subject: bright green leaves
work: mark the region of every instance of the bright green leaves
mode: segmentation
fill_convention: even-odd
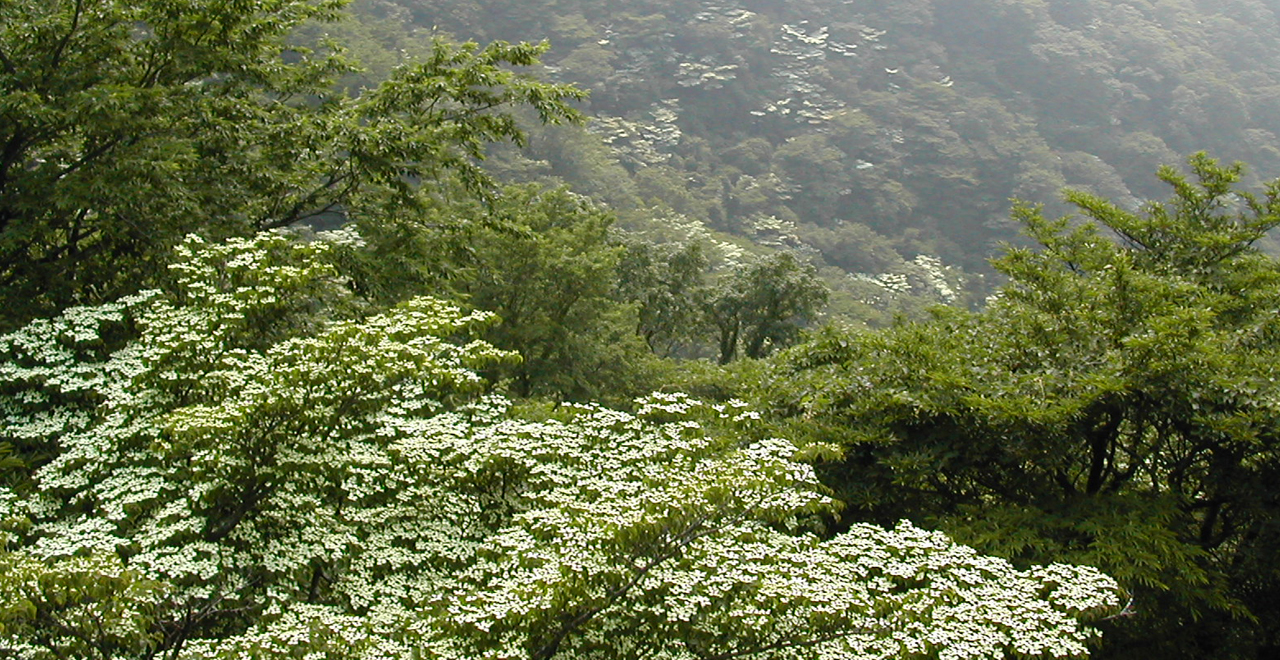
[[[1024,562],[1065,561],[1100,566],[1134,590],[1144,625],[1120,629],[1122,634],[1172,639],[1174,630],[1185,632],[1167,651],[1194,653],[1190,636],[1248,629],[1246,607],[1270,607],[1252,594],[1258,578],[1235,567],[1260,561],[1275,514],[1265,493],[1277,459],[1276,320],[1278,265],[1251,245],[1276,223],[1275,183],[1259,198],[1233,189],[1241,170],[1196,155],[1190,160],[1194,181],[1165,168],[1160,176],[1174,188],[1173,198],[1133,213],[1092,195],[1068,193],[1086,220],[1046,220],[1035,207],[1014,208],[1037,247],[1010,250],[994,263],[1010,280],[982,313],[938,312],[934,321],[863,335],[830,334],[795,354],[797,393],[779,387],[778,406],[797,415],[794,424],[820,441],[845,437],[846,459],[827,474],[836,491],[872,515],[932,521],[979,549]],[[1215,624],[1191,632],[1180,628],[1183,617],[1212,617]]]
[[[698,243],[659,245],[640,240],[623,242],[625,249],[618,267],[618,293],[623,299],[634,301],[638,307],[637,331],[656,354],[668,356],[696,341],[706,325],[704,316],[708,291],[703,283],[704,275],[710,264],[706,249]]]
[[[302,21],[333,16],[339,3],[281,2],[272,7],[202,2],[115,3],[109,0],[72,0],[52,3],[8,2],[0,41],[3,129],[0,162],[0,277],[11,294],[5,304],[20,306],[10,313],[15,320],[34,310],[114,297],[115,292],[137,290],[137,274],[156,275],[156,263],[183,233],[209,223],[221,227],[211,235],[244,230],[236,210],[219,208],[220,222],[210,223],[210,211],[233,200],[243,181],[229,161],[256,150],[258,140],[225,139],[232,124],[263,126],[271,110],[258,104],[271,95],[302,91],[275,85],[274,74],[285,34]],[[290,70],[334,69],[337,65],[304,57]]]
[[[189,232],[219,239],[336,215],[363,222],[420,224],[442,189],[461,184],[470,195],[490,198],[494,184],[478,167],[487,143],[524,140],[511,109],[531,106],[543,121],[557,123],[579,119],[570,104],[584,94],[571,86],[542,83],[511,69],[532,66],[547,46],[497,43],[484,48],[437,43],[426,60],[401,66],[384,85],[354,99],[334,90],[336,77],[353,69],[333,46],[288,48],[285,40],[304,22],[335,20],[343,3],[339,0],[276,0],[264,3],[154,0],[135,4],[105,0],[66,0],[54,3],[6,2],[0,37],[0,219],[0,278],[12,324],[75,304],[102,302],[159,282],[171,249]]]
[[[137,571],[128,569],[115,555],[96,555],[41,561],[22,552],[0,552],[0,649],[36,659],[142,657],[161,640],[161,632],[156,624],[166,593],[165,585],[143,578]]]
[[[412,194],[419,182],[455,180],[470,192],[488,200],[494,191],[494,183],[479,166],[488,143],[509,141],[523,146],[524,134],[513,114],[499,110],[519,106],[533,108],[542,122],[554,124],[581,121],[581,114],[568,103],[585,98],[585,93],[571,86],[543,83],[509,68],[537,65],[539,56],[550,47],[546,44],[510,44],[498,41],[481,49],[473,43],[456,46],[437,40],[426,59],[397,67],[386,81],[353,103],[354,124],[350,125],[346,147],[357,168],[365,168],[364,176],[394,192],[394,206],[379,209],[385,215],[393,218],[409,210],[421,210],[421,202]]]
[[[708,303],[710,320],[718,331],[719,363],[725,364],[733,360],[740,349],[747,358],[762,358],[774,350],[794,343],[798,338],[802,324],[811,319],[826,302],[829,293],[825,285],[817,279],[816,268],[788,252],[780,252],[754,264],[739,266],[722,281]]]
[[[533,186],[505,188],[491,215],[485,211],[470,223],[476,227],[467,236],[467,270],[453,279],[452,286],[474,307],[494,312],[501,320],[484,337],[494,345],[521,353],[522,361],[502,371],[516,396],[547,396],[578,401],[600,400],[607,396],[623,402],[652,389],[646,370],[654,361],[635,332],[631,309],[613,299],[623,249],[613,241],[610,231],[614,218],[611,212],[566,189],[541,190]],[[474,214],[478,209],[465,209],[463,213]]]

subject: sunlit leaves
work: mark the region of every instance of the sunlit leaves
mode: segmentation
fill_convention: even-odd
[[[335,78],[354,69],[335,44],[288,45],[294,30],[309,21],[336,21],[345,0],[285,0],[266,2],[60,0],[51,3],[20,0],[0,6],[0,145],[0,278],[9,315],[5,327],[79,303],[102,302],[158,283],[171,249],[189,232],[220,239],[337,215],[353,220],[417,222],[440,190],[460,183],[472,196],[491,197],[493,184],[478,166],[487,143],[524,140],[512,112],[513,106],[531,106],[543,122],[560,123],[579,118],[570,104],[585,94],[570,86],[540,82],[517,70],[535,64],[546,45],[496,43],[486,47],[436,42],[424,61],[402,65],[383,85],[356,98],[335,90]]]
[[[167,593],[163,584],[143,578],[137,571],[128,569],[115,555],[90,555],[43,562],[24,553],[0,551],[0,648],[24,658],[109,657],[140,657],[160,639],[156,618]]]
[[[1158,175],[1173,188],[1172,198],[1132,211],[1092,194],[1068,192],[1083,218],[1046,219],[1039,208],[1018,206],[1013,211],[1037,246],[1010,249],[993,264],[1010,279],[982,314],[939,310],[932,321],[858,335],[831,333],[793,355],[796,372],[779,391],[779,404],[799,413],[795,424],[821,440],[844,439],[846,460],[828,474],[840,493],[875,515],[935,521],[967,545],[1024,562],[1063,560],[1099,566],[1133,589],[1146,614],[1141,625],[1119,628],[1149,647],[1183,633],[1221,640],[1253,627],[1245,608],[1271,609],[1254,586],[1270,580],[1238,567],[1269,564],[1274,508],[1266,494],[1275,475],[1277,400],[1277,262],[1253,246],[1280,218],[1274,182],[1257,195],[1235,189],[1242,170],[1199,155],[1189,158],[1190,176],[1166,167]],[[1188,631],[1180,622],[1187,617],[1213,617],[1213,623]],[[1196,654],[1180,636],[1165,652]]]

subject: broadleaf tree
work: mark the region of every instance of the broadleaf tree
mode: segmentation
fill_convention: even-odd
[[[646,370],[655,361],[635,331],[634,310],[611,297],[616,285],[622,248],[612,236],[613,213],[589,199],[563,188],[543,189],[536,185],[506,186],[500,199],[487,210],[473,204],[456,212],[473,229],[467,233],[465,267],[448,283],[470,306],[495,313],[501,321],[486,332],[485,339],[498,347],[520,353],[522,360],[500,370],[517,397],[540,396],[578,401],[603,401],[607,396],[627,400],[656,387]]]
[[[347,220],[420,224],[433,199],[451,186],[484,197],[492,185],[477,163],[489,142],[524,139],[511,107],[530,107],[543,122],[574,121],[579,115],[570,103],[584,94],[573,87],[539,82],[517,70],[536,63],[547,44],[434,45],[421,60],[402,64],[379,86],[352,97],[334,83],[354,66],[335,43],[293,44],[290,37],[302,23],[337,20],[345,0],[294,0],[231,3],[209,0],[9,0],[0,5],[0,287],[6,327],[72,305],[112,300],[163,274],[163,263],[179,240],[191,231],[218,239],[340,215]]]
[[[829,291],[817,276],[816,268],[788,252],[779,252],[760,259],[756,263],[738,265],[719,282],[715,292],[707,299],[707,313],[718,334],[719,364],[726,364],[736,358],[740,350],[747,358],[762,359],[777,349],[794,344],[798,340],[802,326],[812,321],[828,299]]]
[[[704,247],[698,242],[656,244],[638,239],[623,240],[625,249],[618,267],[617,297],[636,304],[638,317],[636,331],[656,354],[667,357],[691,351],[703,334],[707,323],[705,316],[709,287],[703,282],[711,264]]]
[[[1279,356],[1280,263],[1254,245],[1280,223],[1280,181],[1255,194],[1237,188],[1243,170],[1198,154],[1189,159],[1190,175],[1166,166],[1158,176],[1173,189],[1172,198],[1132,211],[1084,191],[1066,194],[1083,217],[1049,220],[1035,207],[1017,206],[1015,214],[1037,246],[1011,249],[994,263],[1010,280],[983,312],[939,311],[934,319],[877,332],[830,332],[792,355],[770,398],[793,432],[844,446],[843,459],[829,465],[825,481],[867,517],[893,519],[904,516],[938,526],[985,551],[1023,562],[1070,561],[1100,566],[1133,592],[1133,617],[1117,627],[1108,652],[1115,657],[1143,656],[1158,648],[1163,657],[1247,657],[1277,645],[1275,595],[1280,575],[1274,552],[1279,507],[1273,485],[1280,465],[1276,372]]]
[[[0,650],[20,658],[177,658],[743,658],[1083,656],[1098,634],[1087,622],[1116,612],[1122,597],[1114,582],[1093,568],[1054,564],[1022,570],[904,522],[891,528],[858,524],[830,538],[816,533],[817,521],[837,510],[791,442],[759,434],[757,415],[740,402],[707,405],[675,393],[645,398],[631,414],[591,405],[565,405],[553,417],[523,418],[485,389],[474,369],[513,357],[471,337],[492,319],[432,299],[418,298],[381,313],[346,318],[343,285],[323,259],[327,244],[268,234],[218,244],[190,237],[175,260],[175,291],[151,292],[38,321],[0,338],[0,412],[5,443],[49,452],[0,489]]]

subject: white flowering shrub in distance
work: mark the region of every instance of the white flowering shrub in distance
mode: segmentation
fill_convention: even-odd
[[[1096,634],[1086,623],[1119,607],[1116,584],[1093,569],[1055,565],[1025,572],[905,523],[891,530],[861,524],[834,538],[821,538],[806,522],[835,508],[791,443],[748,433],[753,415],[738,403],[714,407],[679,395],[652,395],[629,414],[592,406],[565,406],[551,419],[520,418],[501,397],[485,396],[476,369],[514,356],[465,338],[489,319],[432,299],[418,299],[380,314],[342,319],[343,288],[318,256],[325,246],[268,236],[216,245],[189,239],[178,258],[176,289],[64,314],[0,338],[0,434],[27,466],[8,469],[0,492],[0,654],[23,658],[669,658],[673,659],[1083,656]]]

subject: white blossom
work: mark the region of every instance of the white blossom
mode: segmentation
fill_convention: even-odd
[[[656,393],[637,402],[634,414],[591,405],[563,406],[554,419],[523,419],[500,396],[482,396],[477,368],[513,357],[482,342],[457,340],[490,320],[427,297],[358,321],[333,319],[315,302],[342,295],[330,271],[313,257],[326,247],[273,235],[221,244],[189,239],[175,268],[182,294],[172,299],[153,293],[98,308],[77,309],[0,338],[0,424],[9,438],[48,445],[56,456],[32,474],[32,494],[0,487],[0,560],[19,569],[0,579],[0,612],[26,612],[29,594],[52,574],[86,587],[65,598],[76,608],[110,607],[117,634],[155,644],[161,621],[184,634],[180,658],[688,658],[756,652],[771,658],[1001,657],[1008,654],[1082,656],[1098,633],[1084,623],[1120,606],[1116,583],[1093,569],[1058,565],[1023,571],[904,522],[893,529],[858,524],[834,538],[819,537],[811,521],[838,510],[792,442],[748,432],[755,414],[741,400],[711,406],[681,393]],[[48,657],[18,633],[0,637],[0,648],[22,657]],[[132,323],[140,334],[122,347],[104,339]]]

